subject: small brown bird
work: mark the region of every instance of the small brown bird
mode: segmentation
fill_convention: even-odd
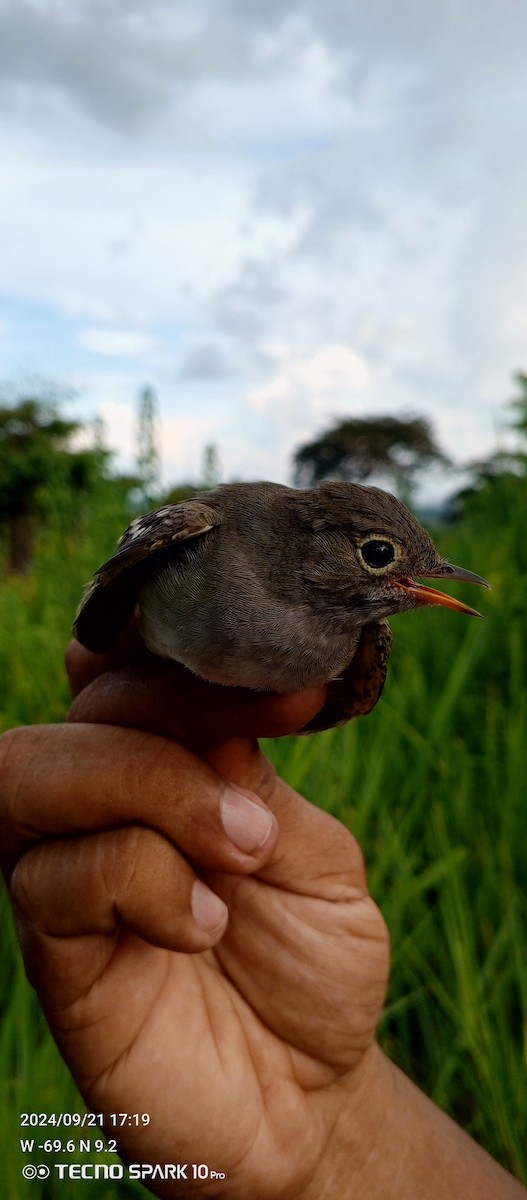
[[[481,577],[444,561],[412,513],[392,495],[373,487],[332,482],[303,491],[263,482],[230,484],[174,505],[168,505],[135,520],[122,536],[117,553],[98,570],[81,603],[73,630],[78,640],[95,653],[109,650],[139,602],[142,636],[151,652],[183,664],[196,674],[213,682],[288,693],[331,681],[328,702],[309,729],[326,727],[370,710],[380,698],[392,639],[385,617],[426,605],[439,605],[476,616],[477,612],[454,598],[415,581],[415,575],[488,585]]]

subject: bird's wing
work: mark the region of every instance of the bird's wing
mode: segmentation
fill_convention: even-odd
[[[102,653],[111,649],[121,631],[133,613],[137,600],[139,583],[150,564],[171,552],[175,554],[193,541],[198,541],[222,521],[220,514],[201,499],[192,499],[173,505],[169,505],[134,520],[120,539],[118,551],[97,572],[82,598],[73,630],[78,641],[94,652]]]
[[[300,731],[303,733],[312,733],[344,724],[355,717],[368,714],[376,705],[381,695],[386,677],[392,641],[391,630],[386,620],[366,624],[362,630],[358,646],[352,661],[339,677],[328,684],[328,697],[323,707],[311,722]]]

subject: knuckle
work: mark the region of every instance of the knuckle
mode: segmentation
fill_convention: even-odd
[[[100,876],[108,894],[114,894],[116,890],[122,898],[133,891],[137,878],[145,863],[151,861],[155,869],[155,855],[159,853],[165,840],[160,834],[151,829],[133,825],[101,836],[101,846]]]
[[[215,791],[219,800],[222,787],[221,778],[215,778],[209,767],[183,746],[168,739],[148,733],[143,735],[143,741],[137,744],[137,750],[127,767],[128,782],[137,797],[149,796],[149,808],[164,813],[177,808],[180,815],[189,814],[195,809],[197,803],[202,808],[204,799]]]
[[[114,901],[116,894],[126,893],[132,886],[137,867],[137,847],[139,830],[135,827],[129,827],[101,835],[97,842],[98,868],[97,872],[102,886],[110,902]]]

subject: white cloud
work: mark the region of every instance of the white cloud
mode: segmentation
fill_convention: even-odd
[[[247,204],[247,182],[221,171],[204,172],[201,179],[192,180],[179,168],[152,167],[147,176],[138,163],[109,168],[86,165],[80,161],[55,165],[3,163],[4,183],[0,197],[0,217],[5,239],[1,265],[4,287],[18,295],[30,295],[76,315],[135,321],[177,319],[196,296],[228,279],[246,248],[239,231]],[[219,203],[215,214],[205,198],[214,193]]]
[[[88,350],[99,356],[134,358],[151,353],[155,346],[155,341],[149,334],[138,330],[130,329],[89,328],[80,331],[77,337],[77,342],[80,347]]]
[[[168,472],[186,473],[185,453],[199,470],[200,438],[221,440],[226,474],[287,476],[287,457],[298,441],[350,411],[416,411],[433,417],[446,444],[468,457],[493,443],[494,413],[509,391],[509,373],[526,365],[527,159],[519,152],[526,116],[524,51],[527,15],[514,0],[460,0],[455,6],[421,6],[414,1],[304,0],[301,12],[292,0],[232,0],[220,6],[201,0],[183,8],[167,0],[0,0],[1,287],[10,334],[3,344],[49,374],[78,375],[87,352],[129,360],[127,371],[91,372],[89,408],[107,401],[125,408],[148,376],[159,389],[166,419],[193,418],[181,457],[176,429],[171,430]]]
[[[172,166],[126,161],[110,166],[80,161],[48,163],[16,160],[11,145],[12,157],[2,161],[2,188],[0,194],[0,227],[2,231],[2,284],[4,292],[54,305],[60,312],[90,320],[143,327],[149,323],[203,320],[209,299],[236,278],[250,250],[255,259],[262,254],[285,255],[298,237],[297,218],[268,214],[251,224],[250,177],[244,163],[204,164],[196,172],[178,161]]]
[[[182,413],[177,416],[161,416],[157,424],[157,436],[161,467],[161,477],[166,488],[178,481],[199,481],[202,475],[204,447],[215,440],[215,423],[209,419]],[[105,425],[107,445],[116,452],[118,465],[123,469],[133,469],[137,456],[137,413],[130,405],[107,402],[101,405],[101,413]]]
[[[370,386],[371,378],[367,363],[356,353],[342,345],[325,346],[307,359],[293,360],[286,364],[270,383],[255,389],[249,394],[249,401],[255,408],[269,410],[282,409],[300,405],[313,414],[323,413],[330,405],[336,412],[349,407],[351,392],[363,391]]]

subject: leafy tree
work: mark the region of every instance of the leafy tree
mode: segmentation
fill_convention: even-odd
[[[36,525],[52,511],[60,497],[76,495],[92,488],[101,477],[108,453],[102,449],[76,451],[71,448],[71,436],[81,427],[79,422],[66,419],[60,415],[57,400],[29,394],[20,396],[12,404],[0,404],[0,522],[6,531],[8,568],[15,571],[25,571],[32,559]]]
[[[448,459],[437,444],[430,423],[422,417],[404,418],[380,416],[350,418],[340,422],[297,451],[294,457],[296,486],[313,486],[325,479],[365,482],[379,476],[388,477],[397,493],[406,498],[414,488],[416,474],[431,463],[448,465]]]

